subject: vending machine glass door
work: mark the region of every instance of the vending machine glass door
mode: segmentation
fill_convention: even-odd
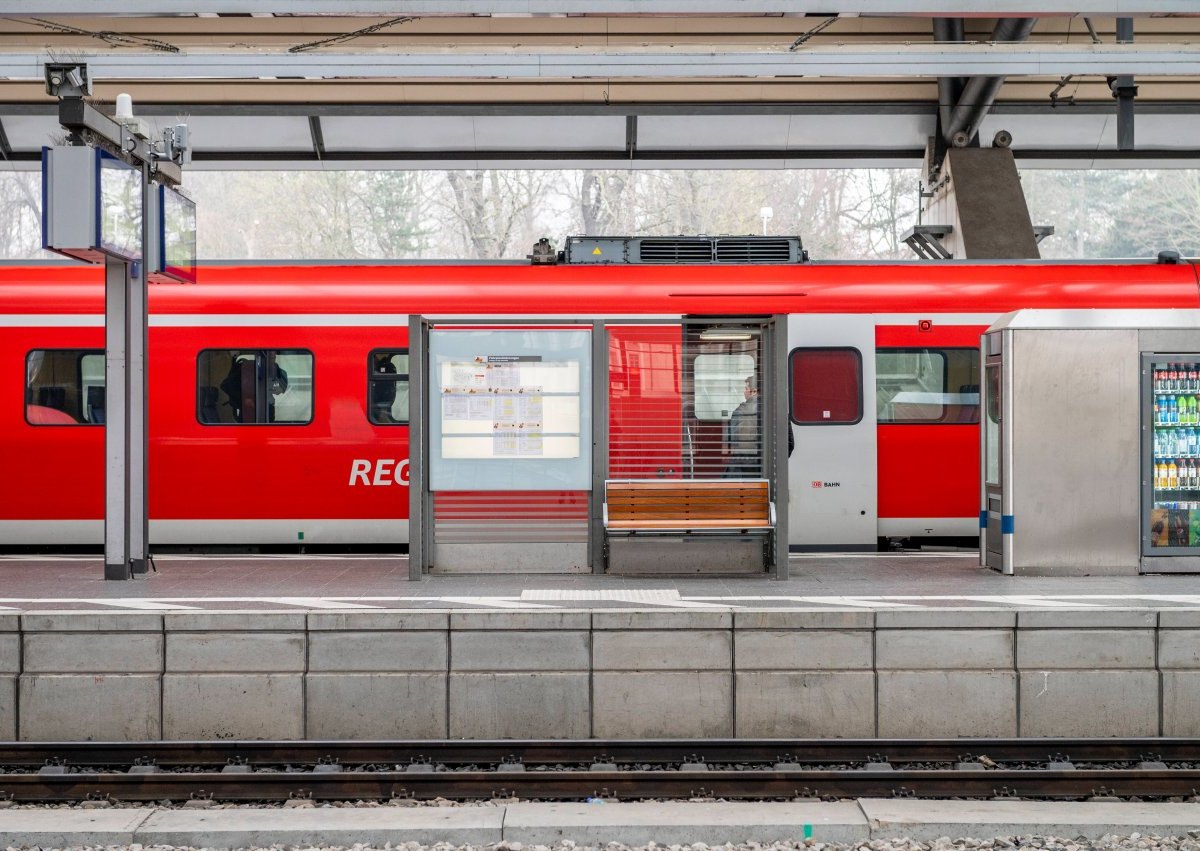
[[[1143,410],[1143,555],[1150,556],[1200,556],[1200,354],[1151,354],[1142,357]]]

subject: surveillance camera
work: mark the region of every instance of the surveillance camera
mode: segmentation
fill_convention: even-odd
[[[80,98],[91,95],[91,84],[87,72],[87,67],[85,63],[46,63],[44,67],[46,93],[52,96],[63,98]]]

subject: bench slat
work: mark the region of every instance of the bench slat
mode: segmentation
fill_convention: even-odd
[[[679,519],[667,520],[625,520],[615,521],[610,517],[609,529],[675,529],[698,528],[770,528],[769,520],[747,519],[740,520],[722,519],[687,519],[683,521]]]
[[[732,530],[769,529],[772,525],[768,482],[761,480],[668,480],[626,481],[610,480],[605,483],[607,527],[615,531],[660,530],[676,531],[726,529]]]
[[[622,492],[609,492],[607,501],[611,503],[618,502],[657,502],[677,500],[700,501],[718,501],[765,500],[769,497],[765,490],[732,490],[716,491],[710,490],[691,493],[684,491],[660,491],[636,493]]]
[[[617,487],[637,491],[653,491],[673,487],[681,487],[685,489],[697,491],[712,490],[718,491],[730,487],[767,487],[767,481],[763,479],[642,479],[634,480],[608,479],[605,484],[609,491]]]

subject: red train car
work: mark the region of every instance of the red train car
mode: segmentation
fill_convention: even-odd
[[[152,542],[161,545],[268,545],[393,546],[407,542],[407,356],[409,315],[604,319],[611,323],[609,401],[613,475],[674,475],[720,442],[720,424],[679,408],[679,387],[669,384],[683,354],[675,319],[787,315],[791,421],[797,449],[789,461],[792,547],[866,547],[880,539],[974,536],[978,522],[978,337],[998,315],[1019,308],[1200,308],[1197,268],[1191,263],[1034,263],[712,265],[261,265],[201,267],[198,284],[151,287],[149,345],[150,512]],[[90,267],[49,264],[0,267],[0,436],[9,486],[0,491],[0,547],[100,545],[103,530],[103,273]],[[621,427],[631,411],[654,411],[676,439],[651,445]],[[620,325],[620,317],[663,317],[663,324]]]

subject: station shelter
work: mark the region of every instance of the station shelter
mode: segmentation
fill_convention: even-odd
[[[410,568],[413,579],[425,573],[482,573],[765,574],[787,577],[787,452],[786,316],[575,318],[531,315],[504,319],[419,316],[410,318]]]

